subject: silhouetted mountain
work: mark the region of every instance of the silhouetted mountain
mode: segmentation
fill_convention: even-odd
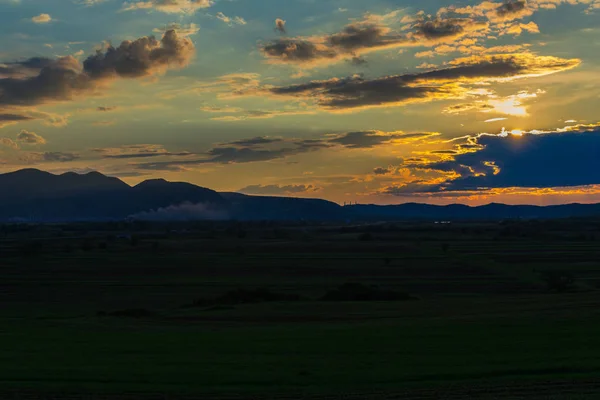
[[[600,204],[570,204],[551,206],[509,205],[494,203],[482,206],[474,207],[458,204],[443,206],[413,203],[386,206],[370,205],[357,205],[346,207],[348,214],[352,218],[364,220],[401,220],[412,219],[435,220],[474,220],[531,219],[566,218],[571,217],[600,216]]]
[[[545,207],[533,206],[513,206],[494,203],[476,208],[457,204],[445,206],[411,203],[390,206],[362,205],[342,206],[326,200],[281,197],[251,196],[238,193],[220,193],[188,183],[169,182],[162,179],[149,180],[132,187],[117,178],[105,176],[97,172],[84,174],[68,173],[57,175],[33,169],[27,169],[0,175],[0,221],[16,220],[37,221],[116,220],[130,218],[158,220],[175,219],[210,219],[308,221],[375,221],[398,220],[493,220],[527,218],[555,218],[600,216],[600,204],[571,204]]]
[[[109,177],[103,175],[97,172],[92,172],[85,174],[78,174],[71,172],[60,175],[56,175],[35,169],[24,169],[22,170],[0,175],[0,200],[11,199],[16,199],[20,201],[42,197],[55,197],[83,193],[122,190],[129,187],[128,185],[117,178]]]
[[[123,219],[137,214],[188,203],[210,205],[216,208],[227,209],[227,202],[215,191],[186,183],[173,183],[162,180],[155,180],[143,182],[133,188],[117,178],[105,176],[97,172],[85,174],[68,173],[57,175],[33,169],[28,169],[0,175],[0,220],[51,221],[92,220]]]
[[[325,200],[282,197],[256,196],[251,196],[238,193],[221,193],[222,196],[230,202],[230,216],[232,219],[245,220],[302,220],[325,221],[343,220],[346,218],[344,208],[335,203]]]

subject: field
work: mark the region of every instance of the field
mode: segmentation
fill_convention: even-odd
[[[576,399],[600,397],[600,220],[564,220],[560,221],[473,222],[445,224],[417,222],[353,225],[199,223],[159,224],[134,223],[50,225],[6,225],[0,227],[0,399],[80,399],[311,398],[435,399],[490,398]],[[371,291],[368,298],[331,298],[339,287]],[[267,292],[273,299],[258,296]]]

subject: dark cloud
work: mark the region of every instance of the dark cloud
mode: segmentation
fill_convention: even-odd
[[[334,48],[347,52],[353,53],[368,48],[379,48],[392,47],[408,41],[405,36],[397,35],[390,35],[390,29],[384,26],[377,24],[356,23],[348,25],[340,32],[327,37],[327,42]]]
[[[389,106],[413,102],[464,97],[467,90],[458,83],[467,84],[476,81],[486,81],[490,82],[502,79],[516,79],[530,75],[545,75],[569,69],[578,66],[581,60],[523,54],[504,54],[489,56],[474,56],[453,61],[450,67],[412,74],[386,76],[374,79],[366,79],[357,75],[346,78],[336,78],[280,87],[269,87],[250,92],[252,94],[262,94],[266,93],[277,96],[289,96],[313,99],[321,108],[332,111],[356,108]]]
[[[148,158],[154,157],[165,156],[188,156],[192,153],[184,152],[177,153],[169,152],[159,153],[155,153],[149,152],[151,153],[132,153],[128,154],[108,155],[103,156],[103,158],[122,159]]]
[[[21,156],[22,160],[30,163],[43,162],[68,162],[76,160],[80,158],[78,154],[67,152],[46,152],[44,153],[27,153]]]
[[[55,59],[35,58],[7,65],[14,70],[10,75],[0,73],[0,106],[24,106],[53,101],[68,100],[77,95],[96,90],[104,81],[119,78],[137,78],[163,72],[170,67],[182,67],[190,61],[194,51],[194,46],[188,38],[178,37],[175,31],[167,31],[160,41],[151,36],[138,39],[134,41],[125,41],[117,48],[109,46],[86,59],[82,65],[72,55]]]
[[[196,154],[202,158],[183,159],[137,164],[136,168],[155,170],[170,170],[175,167],[182,168],[189,166],[207,164],[234,164],[271,161],[330,148],[367,149],[395,142],[421,140],[438,134],[436,133],[415,133],[367,131],[328,135],[321,138],[313,139],[290,139],[263,137],[258,137],[222,143],[202,154]]]
[[[118,108],[115,106],[98,106],[96,110],[100,112],[108,112],[116,110]]]
[[[40,71],[45,68],[60,67],[60,62],[61,58],[54,59],[43,57],[33,57],[24,60],[0,64],[0,79],[12,78],[17,79],[23,79],[33,77],[39,74]]]
[[[388,167],[386,168],[380,167],[373,169],[373,174],[378,175],[386,175],[391,174],[394,172],[394,168]]]
[[[475,31],[487,28],[488,24],[468,18],[434,18],[436,19],[422,20],[416,23],[413,27],[413,36],[422,40],[437,42],[447,39],[455,39],[469,34]]]
[[[471,111],[484,112],[488,112],[494,110],[494,106],[484,102],[473,102],[469,103],[465,103],[449,106],[444,109],[444,112],[450,114],[458,114],[467,112]]]
[[[348,25],[340,32],[319,37],[276,39],[262,46],[261,50],[266,57],[275,62],[298,64],[314,64],[347,58],[360,60],[360,54],[368,51],[396,47],[410,41],[405,36],[390,34],[390,29],[380,24],[360,22]]]
[[[427,185],[421,191],[474,191],[498,188],[543,188],[579,186],[600,184],[600,127],[596,126],[578,127],[571,131],[560,130],[540,133],[536,132],[514,135],[509,133],[497,135],[484,134],[474,137],[478,150],[456,155],[445,161],[413,164],[407,161],[405,167],[430,170],[459,175],[455,178],[450,178],[441,184]]]
[[[21,130],[21,131],[17,136],[16,140],[18,143],[32,145],[41,145],[46,144],[46,140],[41,136],[33,132],[30,132],[25,130]]]
[[[16,78],[12,77],[0,79],[0,106],[5,105],[9,105],[20,106],[40,103],[52,100],[68,100],[74,95],[93,88],[93,84],[88,75],[81,71],[79,62],[74,57],[68,56],[52,60],[52,63],[41,68],[36,75],[22,78]]]
[[[283,138],[260,137],[256,137],[254,138],[237,140],[237,141],[228,142],[228,144],[238,146],[246,147],[250,147],[275,143],[279,143],[283,141]]]
[[[295,38],[289,39],[277,39],[265,45],[261,49],[264,55],[272,59],[287,63],[310,63],[320,59],[332,59],[338,57],[338,53],[334,50],[322,44],[316,43],[306,40]]]
[[[179,157],[184,157],[192,155],[192,153],[186,152],[168,152],[162,145],[144,144],[138,145],[129,145],[113,148],[97,148],[91,149],[92,152],[99,153],[102,158],[113,159],[126,159],[147,158],[164,156]]]
[[[392,132],[392,133],[377,131],[360,131],[356,132],[345,133],[327,141],[327,143],[341,145],[347,148],[355,149],[364,148],[372,148],[381,145],[403,140],[419,139],[428,137],[434,135],[433,133],[414,133]]]
[[[17,122],[27,121],[32,120],[36,119],[35,118],[29,115],[14,114],[10,113],[5,113],[7,114],[0,114],[0,127]]]
[[[524,0],[507,0],[496,9],[496,14],[500,17],[504,17],[522,13],[527,7],[527,2]]]
[[[133,41],[123,41],[119,47],[108,46],[105,50],[100,50],[94,55],[87,58],[83,64],[85,72],[93,79],[112,77],[137,78],[164,71],[168,66],[184,66],[188,64],[195,50],[193,43],[190,39],[178,36],[176,30],[170,30],[165,33],[160,41],[153,36],[142,37]]]
[[[350,61],[351,64],[357,66],[362,66],[368,64],[368,61],[362,57],[358,56],[354,56]]]

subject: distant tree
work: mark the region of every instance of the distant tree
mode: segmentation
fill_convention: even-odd
[[[22,256],[26,257],[37,256],[41,254],[43,249],[43,243],[39,241],[34,241],[30,242],[27,242],[23,244],[21,248],[21,252]]]
[[[363,232],[365,233],[361,233],[358,237],[358,240],[363,241],[372,241],[373,239],[373,235],[369,232]]]
[[[90,251],[94,249],[94,245],[92,241],[90,239],[86,239],[82,242],[81,247],[81,249],[84,251]]]
[[[553,270],[555,271],[547,271],[542,274],[542,278],[546,283],[549,290],[561,293],[567,292],[573,288],[575,281],[575,276],[571,272],[567,271]]]

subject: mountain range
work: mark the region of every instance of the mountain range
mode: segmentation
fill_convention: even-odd
[[[154,220],[226,219],[237,220],[286,220],[339,221],[356,220],[369,221],[418,219],[427,220],[457,220],[480,219],[492,220],[522,218],[556,218],[600,216],[600,204],[569,204],[543,207],[539,206],[492,204],[476,207],[456,204],[445,206],[411,203],[385,206],[371,205],[342,206],[326,200],[283,197],[251,196],[238,193],[221,193],[188,183],[170,182],[160,179],[148,180],[132,187],[118,178],[106,176],[98,172],[79,174],[71,172],[58,175],[34,169],[25,169],[0,175],[0,221],[60,222],[65,221],[98,221],[131,219]]]

